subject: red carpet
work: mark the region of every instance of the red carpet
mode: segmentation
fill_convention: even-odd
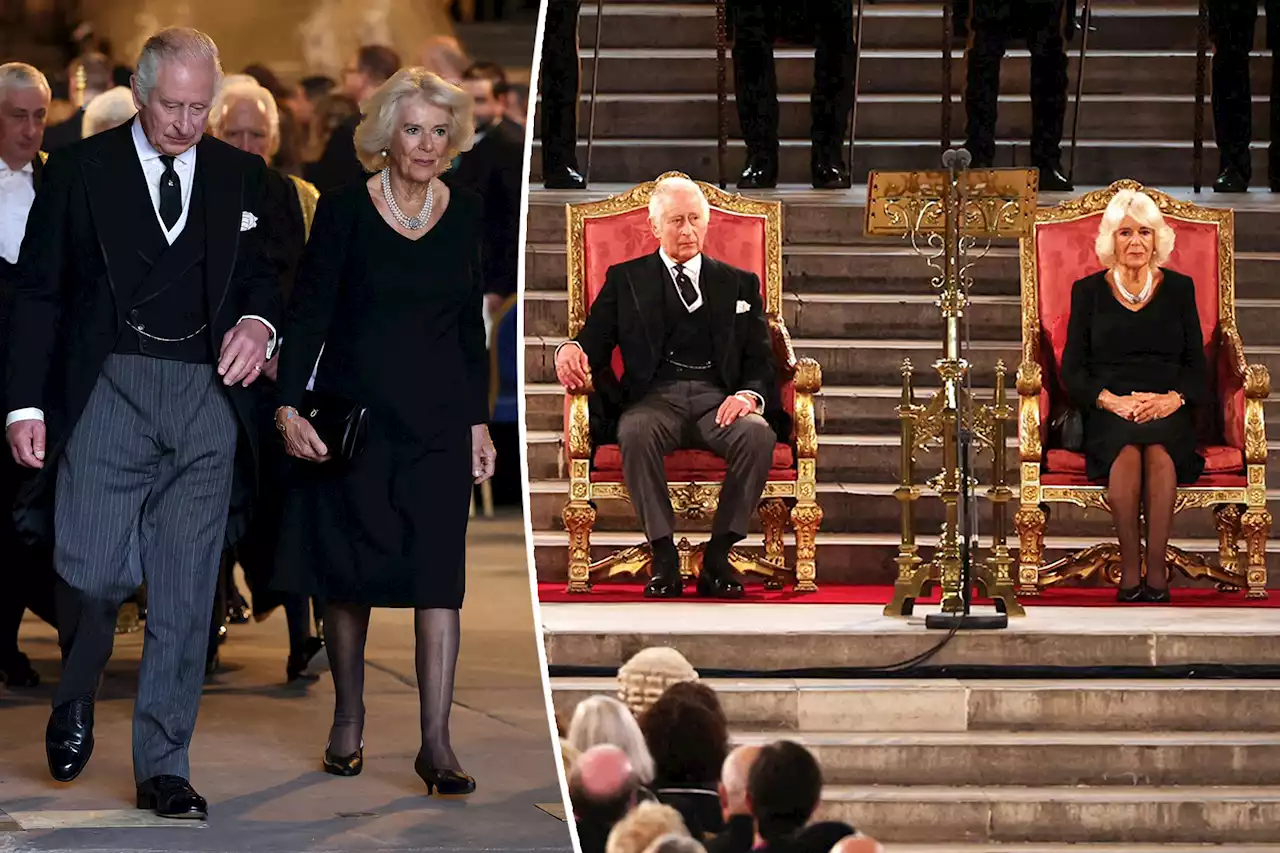
[[[689,587],[680,601],[717,604],[774,602],[778,603],[843,605],[860,604],[884,605],[892,596],[892,586],[821,584],[818,593],[796,594],[789,589],[768,592],[758,585],[747,585],[745,598],[733,602],[698,597]],[[630,603],[645,602],[660,606],[666,601],[652,601],[643,597],[644,583],[598,583],[588,594],[569,594],[563,584],[539,583],[539,600],[544,603]],[[1040,596],[1021,599],[1026,606],[1106,607],[1118,605],[1114,588],[1055,588],[1044,591]],[[1224,594],[1211,588],[1174,588],[1172,606],[1199,607],[1280,607],[1280,594],[1273,592],[1270,598],[1262,601],[1246,601],[1243,592]],[[935,604],[941,599],[936,587],[928,598],[918,601],[922,605]],[[990,603],[979,600],[978,604]]]

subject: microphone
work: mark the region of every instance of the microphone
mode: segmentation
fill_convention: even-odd
[[[965,147],[947,149],[942,155],[942,165],[949,170],[954,172],[958,172],[966,170],[972,161],[972,155]]]

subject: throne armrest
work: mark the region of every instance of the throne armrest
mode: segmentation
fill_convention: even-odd
[[[780,315],[769,315],[768,322],[774,355],[778,365],[780,377],[783,381],[795,378],[797,370],[797,360],[788,331],[783,320]]]
[[[820,392],[822,379],[820,364],[810,357],[802,357],[795,361],[794,376],[795,396],[793,418],[797,458],[816,459],[817,447],[817,437],[814,404],[814,395]]]
[[[1042,462],[1042,456],[1040,396],[1042,391],[1042,370],[1040,364],[1024,360],[1019,366],[1016,383],[1019,399],[1018,423],[1020,458],[1023,462]]]

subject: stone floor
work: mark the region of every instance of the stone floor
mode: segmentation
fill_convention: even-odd
[[[562,803],[535,636],[522,519],[514,515],[473,522],[469,551],[468,598],[462,616],[464,634],[452,716],[453,741],[464,766],[478,779],[479,793],[461,802],[428,797],[411,767],[419,742],[412,622],[408,611],[376,610],[369,638],[366,684],[366,768],[361,776],[345,780],[321,773],[319,761],[332,712],[332,684],[326,675],[308,689],[284,685],[285,627],[281,613],[260,624],[234,626],[222,653],[223,670],[208,682],[192,751],[193,783],[212,805],[209,823],[172,825],[134,809],[129,734],[141,633],[121,637],[98,706],[96,754],[80,779],[65,787],[51,781],[45,768],[42,740],[52,683],[57,675],[55,638],[47,626],[33,621],[24,627],[23,644],[47,683],[32,692],[0,691],[0,853],[35,851],[225,851],[277,853],[304,851],[571,850],[567,825],[555,816]]]

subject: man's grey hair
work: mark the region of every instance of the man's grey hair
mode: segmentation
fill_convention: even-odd
[[[44,74],[33,66],[22,62],[11,62],[0,65],[0,101],[6,100],[10,92],[30,88],[40,88],[51,98],[51,88]]]
[[[274,137],[279,136],[279,109],[274,97],[269,90],[247,75],[233,75],[227,78],[214,100],[210,113],[209,126],[216,134],[220,132],[226,109],[235,100],[246,100],[256,103],[265,115],[268,121],[270,134]]]
[[[704,221],[710,218],[710,205],[705,195],[699,186],[689,178],[681,177],[669,177],[659,181],[651,191],[649,205],[649,217],[651,222],[655,223],[660,222],[668,199],[672,195],[679,192],[693,192],[700,199],[703,212]]]
[[[166,60],[191,61],[205,61],[211,64],[215,73],[214,92],[220,90],[222,79],[222,70],[218,48],[208,35],[196,29],[184,27],[170,27],[157,32],[146,41],[139,56],[134,77],[140,102],[146,103],[156,84],[160,62]]]
[[[132,119],[137,111],[130,89],[122,86],[112,88],[96,96],[86,105],[82,122],[82,138],[86,138],[121,125]]]

